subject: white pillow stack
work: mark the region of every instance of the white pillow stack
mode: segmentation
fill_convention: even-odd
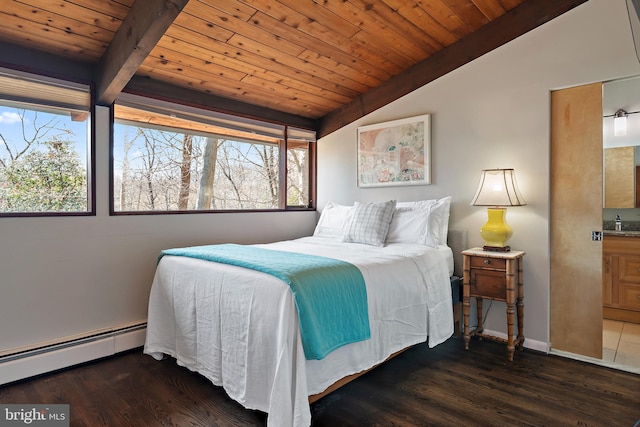
[[[381,246],[387,243],[406,243],[421,244],[432,247],[447,244],[447,239],[450,208],[452,198],[448,196],[440,199],[436,199],[408,202],[400,202],[390,201],[378,203],[360,203],[356,202],[354,206],[346,206],[331,202],[327,203],[322,213],[314,232],[314,236],[339,238],[346,242],[353,242]],[[388,223],[390,210],[392,215]]]

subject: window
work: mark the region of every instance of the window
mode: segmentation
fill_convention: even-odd
[[[91,103],[90,90],[88,86],[46,78],[8,70],[0,69],[0,216],[24,216],[48,214],[87,214],[93,212],[90,190],[90,134],[90,115]]]
[[[123,93],[114,105],[113,172],[113,213],[199,211],[271,210],[310,206],[310,193],[309,164],[312,160],[310,146],[315,141],[315,132],[301,129],[291,129],[291,138],[286,138],[287,126],[242,118],[140,97]]]

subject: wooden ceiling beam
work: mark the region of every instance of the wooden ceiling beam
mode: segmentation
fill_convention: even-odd
[[[366,92],[347,104],[331,112],[320,119],[318,127],[318,138],[325,136],[421,87],[541,25],[578,6],[588,0],[528,0],[470,35],[436,53],[376,87]]]
[[[89,84],[93,81],[93,74],[94,68],[92,64],[75,60],[40,50],[33,49],[6,42],[0,41],[0,67],[19,70],[25,72],[66,80]]]
[[[144,77],[134,76],[123,90],[128,93],[170,102],[176,102],[188,106],[207,109],[228,114],[306,129],[315,130],[317,125],[315,120],[305,117],[243,102],[237,100],[177,86]]]
[[[117,96],[135,74],[139,67],[182,10],[189,0],[136,0],[115,35],[112,41],[96,66],[96,100],[98,105],[111,105]]]

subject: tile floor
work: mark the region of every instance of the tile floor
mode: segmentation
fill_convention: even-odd
[[[606,319],[603,319],[603,360],[605,361],[636,368],[640,368],[640,324],[628,323]]]

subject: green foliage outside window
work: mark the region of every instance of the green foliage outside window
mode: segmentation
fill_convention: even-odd
[[[41,142],[39,149],[33,150],[11,162],[4,168],[0,169],[0,182],[3,186],[0,198],[0,210],[4,212],[63,212],[84,211],[87,207],[87,181],[86,172],[71,141],[54,141]]]
[[[87,141],[87,127],[86,114],[79,120],[74,120],[68,111],[47,107],[41,107],[24,104],[24,108],[17,108],[15,102],[3,105],[0,100],[0,214],[61,213],[88,212]]]

